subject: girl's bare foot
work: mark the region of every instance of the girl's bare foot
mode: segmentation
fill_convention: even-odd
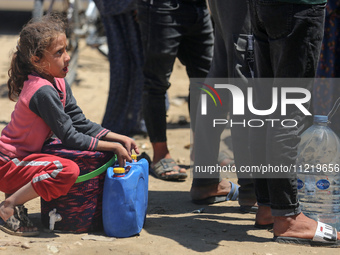
[[[4,201],[0,203],[0,217],[6,222],[14,213],[14,207],[15,206],[11,205],[5,201]]]
[[[32,222],[28,219],[27,210],[23,205],[15,207],[9,204],[5,201],[0,204],[0,216],[4,222],[5,223],[0,226],[3,231],[9,234],[21,236],[35,236],[39,234],[38,228],[34,226]],[[15,210],[14,208],[16,208],[16,212]]]

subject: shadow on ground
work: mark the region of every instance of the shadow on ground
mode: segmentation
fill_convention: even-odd
[[[200,252],[205,252],[213,250],[219,246],[221,241],[254,242],[258,243],[271,241],[265,238],[248,235],[247,231],[254,230],[252,219],[253,216],[249,217],[242,217],[238,206],[235,206],[235,201],[233,204],[226,202],[219,205],[209,206],[196,205],[191,202],[189,192],[177,191],[149,191],[149,203],[147,220],[144,228],[150,235],[161,236],[174,240],[179,244],[189,249]],[[193,213],[193,211],[204,207],[203,213]],[[249,224],[245,224],[245,221],[249,221]],[[182,226],[180,232],[178,226]],[[173,200],[173,204],[168,202]],[[188,235],[192,238],[187,238]]]

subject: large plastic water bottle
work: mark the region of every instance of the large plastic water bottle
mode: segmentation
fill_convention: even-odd
[[[301,141],[298,147],[297,167],[298,177],[298,195],[302,208],[303,213],[309,217],[315,220],[323,222],[340,229],[340,142],[337,136],[328,126],[328,117],[321,115],[314,115],[314,124],[301,135]]]
[[[104,183],[103,202],[103,224],[106,235],[114,237],[128,237],[138,234],[142,229],[145,221],[148,201],[148,172],[149,168],[147,160],[142,159],[137,162],[127,163],[125,168],[113,167],[108,167]]]

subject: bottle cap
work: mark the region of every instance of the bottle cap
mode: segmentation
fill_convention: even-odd
[[[137,155],[133,154],[134,155],[131,155],[132,160],[137,160]]]
[[[113,170],[114,173],[117,174],[125,174],[125,169],[122,167],[115,167]]]
[[[328,121],[328,116],[324,115],[314,115],[314,122],[316,122],[327,123]]]

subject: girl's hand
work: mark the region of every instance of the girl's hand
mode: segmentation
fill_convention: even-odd
[[[131,138],[130,137],[124,136],[121,142],[122,144],[126,149],[130,157],[132,153],[132,150],[134,150],[136,154],[139,154],[139,150],[138,146],[137,146],[135,141]]]
[[[139,155],[139,151],[138,147],[133,139],[126,136],[117,134],[112,132],[109,132],[104,138],[104,140],[99,140],[97,147],[97,150],[102,151],[113,151],[117,156],[119,166],[124,167],[126,161],[131,162],[132,162],[131,155],[133,149]]]
[[[132,138],[112,132],[109,132],[103,139],[107,141],[112,141],[117,142],[121,144],[125,147],[131,157],[132,150],[133,150],[138,154],[139,154],[139,150],[135,142]]]
[[[120,144],[116,144],[115,149],[114,147],[113,152],[117,155],[117,159],[120,167],[124,167],[126,163],[126,161],[131,162],[132,162],[131,156],[128,152],[126,148],[122,147],[124,146]]]

